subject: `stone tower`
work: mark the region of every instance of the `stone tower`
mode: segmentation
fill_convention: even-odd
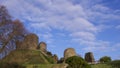
[[[87,61],[89,63],[94,63],[95,61],[94,56],[92,52],[89,52],[85,54],[85,61]]]
[[[72,48],[67,48],[64,52],[64,60],[65,60],[70,57],[75,56],[76,56],[76,53],[74,49]]]
[[[52,57],[55,63],[59,62],[58,61],[58,57],[55,53]]]
[[[47,51],[47,44],[44,42],[40,42],[37,48],[38,50],[39,48],[42,52],[46,53]]]
[[[34,34],[29,34],[25,36],[23,41],[19,42],[21,41],[17,41],[16,44],[16,49],[26,49],[35,50],[38,44],[38,36]]]

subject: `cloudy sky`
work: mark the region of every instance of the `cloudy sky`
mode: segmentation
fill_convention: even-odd
[[[56,54],[60,57],[64,56],[63,55],[64,50],[69,47],[75,48],[76,52],[82,56],[87,52],[93,52],[96,60],[103,56],[111,56],[113,60],[114,59],[120,59],[120,13],[120,0],[74,0],[0,0],[0,4],[5,5],[10,13],[14,19],[20,19],[28,30],[31,32],[36,33],[39,37],[39,41],[44,41],[46,42],[48,46],[48,50]]]

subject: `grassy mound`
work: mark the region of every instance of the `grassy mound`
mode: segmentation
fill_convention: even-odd
[[[65,68],[66,64],[29,64],[31,65],[26,65],[26,68]]]
[[[13,51],[8,55],[1,60],[2,63],[7,63],[5,62],[9,63],[13,63],[26,64],[47,64],[51,63],[52,59],[51,57],[45,56],[44,53],[43,55],[41,51],[35,50],[15,50]]]
[[[114,68],[120,68],[120,60],[114,60],[114,61],[107,63],[110,65]]]

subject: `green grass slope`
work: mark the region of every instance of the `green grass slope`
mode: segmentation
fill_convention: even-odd
[[[107,64],[94,64],[96,65],[92,65],[91,68],[113,68],[113,67]]]
[[[49,57],[44,55],[44,54],[41,53],[41,51],[35,50],[15,50],[11,52],[11,53],[1,60],[1,62],[13,63],[26,64],[47,64],[52,63],[49,61],[52,61],[52,58]]]
[[[26,68],[65,68],[66,64],[29,64],[31,65],[26,65]]]

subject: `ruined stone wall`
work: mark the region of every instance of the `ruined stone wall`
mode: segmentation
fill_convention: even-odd
[[[40,42],[37,48],[38,49],[45,53],[47,53],[47,44],[44,42]]]
[[[66,59],[73,56],[76,56],[76,53],[74,49],[72,48],[67,48],[64,52],[64,59]]]
[[[23,41],[19,42],[21,41],[17,41],[16,44],[16,49],[28,49],[35,50],[38,44],[38,36],[34,34],[28,34],[30,35],[26,35]]]
[[[85,54],[85,61],[87,61],[89,63],[94,63],[95,61],[94,56],[92,52],[89,52]]]

